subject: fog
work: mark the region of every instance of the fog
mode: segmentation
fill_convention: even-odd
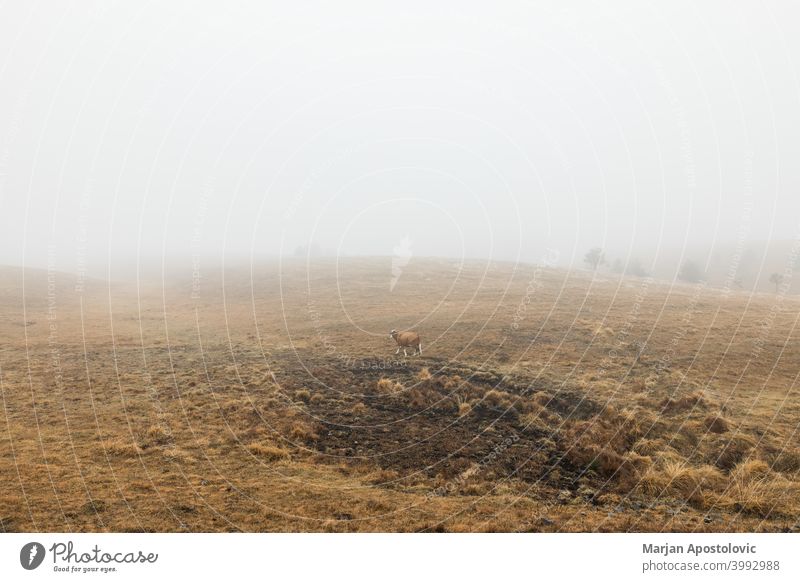
[[[45,267],[112,277],[122,264],[199,260],[249,261],[296,254],[437,256],[534,262],[554,248],[562,264],[579,264],[588,248],[599,247],[624,260],[639,256],[648,268],[664,257],[708,257],[758,243],[760,248],[797,239],[800,228],[800,43],[796,31],[800,8],[793,2],[632,2],[539,3],[408,2],[218,3],[5,3],[0,28],[0,264]]]

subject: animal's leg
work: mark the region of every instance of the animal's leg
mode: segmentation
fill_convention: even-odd
[[[422,343],[418,344],[417,349],[418,347],[418,353],[421,357],[422,353],[421,344]]]
[[[398,349],[396,351],[396,355],[400,353],[399,352],[401,348],[399,346]]]
[[[403,348],[404,356],[407,357],[407,352],[405,347]]]

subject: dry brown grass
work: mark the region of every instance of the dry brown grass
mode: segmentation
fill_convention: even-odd
[[[268,461],[273,461],[286,460],[290,458],[289,452],[276,446],[259,443],[252,443],[247,446],[247,450],[254,455]]]
[[[668,397],[661,401],[660,406],[666,413],[674,413],[690,411],[699,408],[705,408],[707,405],[706,399],[701,392],[695,392],[690,394],[682,396],[676,398]]]
[[[387,378],[381,378],[376,385],[377,392],[381,394],[390,395],[395,395],[400,393],[404,391],[403,385],[391,379]]]
[[[291,438],[298,441],[306,442],[312,442],[318,440],[319,436],[312,426],[304,422],[296,422],[292,424],[289,434]]]
[[[400,283],[391,295],[385,294],[387,264],[356,259],[339,264],[285,265],[251,281],[250,272],[226,276],[226,301],[210,273],[205,274],[202,301],[187,302],[190,280],[142,290],[141,302],[124,287],[85,292],[83,318],[72,285],[58,290],[58,337],[62,385],[55,382],[45,293],[39,298],[32,278],[25,287],[29,326],[18,325],[21,291],[6,280],[0,303],[7,317],[0,323],[3,404],[0,420],[0,531],[301,531],[780,531],[792,528],[800,511],[800,454],[795,431],[800,418],[793,363],[800,360],[800,345],[790,324],[777,319],[759,357],[752,358],[753,334],[771,307],[770,298],[730,295],[723,300],[715,291],[652,286],[639,307],[632,330],[626,321],[637,289],[547,269],[540,277],[543,285],[515,331],[509,326],[532,275],[505,265],[456,267],[433,261],[412,261],[402,279],[426,281],[425,289]],[[425,356],[392,360],[394,349],[384,330],[405,325],[421,320]],[[648,351],[636,361],[628,352],[608,356],[621,339],[621,329],[631,337],[648,337]],[[87,510],[87,492],[95,503]]]
[[[120,438],[116,438],[118,439],[109,440],[103,443],[103,449],[106,454],[121,457],[134,457],[139,455],[142,451],[141,447],[136,443]]]
[[[800,472],[800,450],[787,448],[770,454],[770,463],[774,470],[784,473],[793,474]]]
[[[295,392],[295,398],[299,401],[306,403],[310,402],[311,398],[311,394],[309,390],[305,389],[302,389]]]
[[[704,423],[707,429],[711,432],[719,434],[731,431],[730,423],[723,417],[716,415],[710,415],[705,418]]]
[[[713,467],[707,466],[694,467],[677,458],[666,457],[648,468],[636,487],[649,496],[671,496],[684,501],[693,502],[703,507],[706,493],[710,491],[716,491],[722,488],[726,481],[723,474]]]
[[[172,433],[165,426],[158,424],[150,427],[147,431],[146,436],[149,441],[157,445],[163,445],[172,441]]]
[[[724,470],[729,471],[742,461],[748,459],[752,454],[757,442],[752,436],[740,433],[727,436],[722,436],[713,441],[706,455],[706,457],[711,463]]]

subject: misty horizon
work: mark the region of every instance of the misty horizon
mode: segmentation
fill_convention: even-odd
[[[222,19],[210,5],[144,7],[118,5],[86,9],[17,5],[1,24],[0,52],[10,56],[0,70],[0,202],[2,209],[0,264],[104,272],[138,257],[167,262],[182,257],[242,257],[291,254],[316,240],[329,255],[388,255],[404,236],[412,240],[414,255],[536,262],[544,249],[557,248],[564,264],[579,264],[587,249],[599,246],[615,257],[656,261],[665,253],[702,260],[716,248],[797,239],[800,204],[798,69],[799,40],[777,24],[792,21],[793,5],[779,3],[765,9],[738,2],[722,5],[624,3],[613,13],[591,3],[577,7],[511,5],[490,10],[459,5],[384,7],[356,3],[351,11],[324,3],[283,9],[279,20],[269,18],[269,7],[235,6]],[[18,19],[33,19],[38,25],[22,38],[11,30]]]

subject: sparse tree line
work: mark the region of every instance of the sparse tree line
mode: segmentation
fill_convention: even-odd
[[[625,264],[619,257],[610,264],[610,270],[615,273],[620,274],[630,275],[638,277],[648,277],[649,273],[638,258],[632,258]],[[592,271],[596,271],[602,265],[609,264],[606,259],[604,250],[599,247],[594,247],[588,251],[584,257],[584,262],[588,264]]]
[[[640,259],[634,257],[625,262],[617,257],[612,263],[607,260],[604,250],[599,247],[592,247],[585,255],[583,260],[594,273],[603,265],[609,265],[610,271],[616,274],[639,277],[643,278],[650,276],[650,272],[645,268]],[[697,262],[691,259],[687,259],[682,262],[677,275],[678,280],[688,283],[704,283],[708,278],[704,268]],[[776,293],[780,292],[781,287],[786,281],[785,275],[778,273],[772,273],[769,279],[770,283],[774,284]],[[735,278],[732,282],[736,287],[743,288],[742,278]]]

